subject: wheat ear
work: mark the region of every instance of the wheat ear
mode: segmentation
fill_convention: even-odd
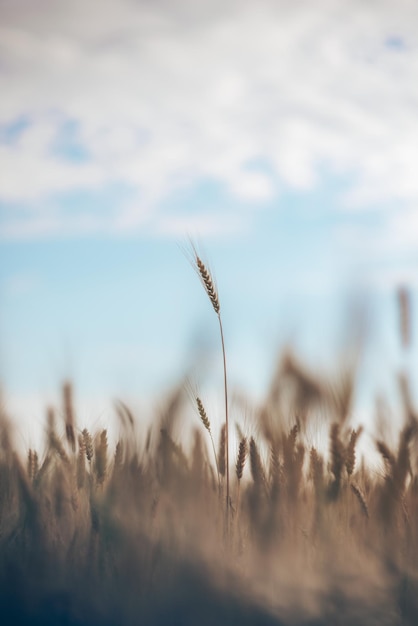
[[[368,520],[369,518],[369,512],[368,508],[367,503],[363,494],[359,487],[352,483],[351,484],[351,489],[354,494],[356,497],[360,505],[362,511],[364,515]]]
[[[215,446],[211,429],[211,425],[205,409],[200,397],[196,397],[196,401],[199,415],[203,425],[209,434],[211,442],[215,460],[217,473],[218,477],[218,486],[220,491],[220,479],[219,466]]]
[[[82,432],[82,435],[84,444],[84,448],[87,460],[90,465],[93,457],[93,441],[91,435],[85,427]]]
[[[236,469],[237,481],[238,481],[237,488],[236,505],[237,517],[239,513],[240,493],[241,481],[245,464],[247,458],[248,450],[248,446],[246,437],[243,437],[240,442],[238,452],[235,469]]]
[[[211,275],[205,264],[202,261],[199,256],[195,252],[195,257],[196,265],[201,281],[208,296],[217,315],[221,314],[220,313],[220,306],[219,299],[216,287]]]
[[[345,463],[348,476],[351,477],[354,471],[356,460],[356,453],[355,449],[357,441],[362,432],[362,427],[360,427],[356,430],[351,431],[350,439],[349,443],[347,447],[346,454]]]
[[[240,442],[239,447],[236,465],[236,473],[238,481],[240,482],[242,478],[248,450],[247,441],[246,437],[243,437]]]

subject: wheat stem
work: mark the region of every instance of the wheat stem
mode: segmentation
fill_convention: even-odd
[[[229,431],[228,408],[228,395],[227,380],[226,357],[223,329],[220,313],[218,311],[218,317],[220,330],[222,349],[223,358],[224,380],[225,413],[225,421],[226,431],[225,435],[226,457],[226,523],[227,537],[229,534],[229,518],[230,496],[229,464]]]
[[[225,345],[222,321],[220,311],[220,304],[216,286],[210,272],[197,253],[197,252],[192,242],[192,247],[195,263],[195,267],[200,278],[203,286],[212,304],[214,310],[218,318],[221,339],[224,377],[225,416],[226,436],[225,434],[226,457],[226,536],[229,537],[229,519],[230,497],[229,462],[229,430],[228,407],[227,373],[226,364],[226,356]]]

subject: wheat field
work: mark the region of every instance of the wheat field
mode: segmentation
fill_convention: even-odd
[[[418,420],[411,398],[409,377],[404,374],[398,380],[403,409],[397,417],[399,428],[396,442],[379,435],[385,431],[352,424],[352,408],[355,391],[355,369],[347,365],[333,382],[314,375],[289,351],[281,356],[266,397],[254,410],[253,420],[233,419],[228,415],[227,372],[218,293],[210,272],[195,254],[196,268],[220,323],[224,369],[225,416],[221,428],[215,428],[202,396],[191,397],[182,384],[174,390],[145,433],[130,408],[120,401],[116,406],[121,435],[118,441],[110,441],[107,431],[90,432],[77,422],[71,383],[63,384],[61,407],[46,409],[45,449],[29,449],[25,458],[16,451],[6,409],[2,412],[0,428],[0,612],[2,624],[134,625],[310,625],[387,625],[418,624]],[[191,403],[196,421],[190,427],[190,442],[177,434]],[[402,298],[404,341],[409,342],[405,308]],[[360,446],[367,434],[369,445]]]

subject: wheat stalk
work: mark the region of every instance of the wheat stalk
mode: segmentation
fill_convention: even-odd
[[[221,428],[220,436],[219,441],[218,462],[219,472],[222,477],[224,477],[226,472],[226,426],[224,423]]]
[[[220,303],[217,289],[210,271],[199,256],[193,243],[191,242],[194,260],[195,268],[203,286],[210,300],[218,319],[221,341],[223,363],[224,379],[225,418],[225,424],[226,474],[226,535],[229,536],[229,519],[230,497],[229,455],[229,429],[228,406],[228,396],[227,375],[226,356],[225,345],[222,321],[220,310]]]

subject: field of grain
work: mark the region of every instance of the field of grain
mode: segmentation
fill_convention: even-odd
[[[399,377],[399,393],[403,408],[397,419],[399,430],[396,444],[382,436],[384,415],[379,416],[381,430],[351,424],[356,371],[347,365],[334,381],[324,380],[308,371],[291,352],[281,355],[266,398],[254,409],[252,421],[229,415],[227,373],[219,297],[209,270],[194,251],[193,263],[220,324],[224,370],[224,424],[215,430],[200,393],[190,397],[181,384],[174,390],[148,430],[143,432],[131,409],[120,401],[116,407],[122,435],[117,442],[110,442],[107,431],[90,432],[77,422],[71,383],[63,384],[61,407],[46,409],[46,448],[27,451],[26,459],[16,452],[6,406],[0,422],[0,610],[1,624],[125,625],[129,624],[174,625],[374,625],[418,624],[418,422],[406,373]],[[192,403],[196,419],[187,442],[178,436],[179,426]],[[407,297],[403,291],[400,297],[404,343],[409,341]],[[366,434],[372,446],[358,448]],[[321,433],[314,446],[312,432]]]

